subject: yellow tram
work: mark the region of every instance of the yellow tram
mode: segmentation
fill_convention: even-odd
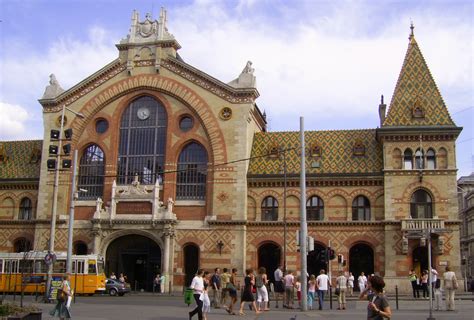
[[[45,261],[48,252],[44,251],[31,251],[19,253],[0,253],[0,292],[13,292],[38,293],[40,294],[44,293],[47,276],[48,266]],[[91,294],[105,292],[105,284],[104,261],[102,256],[92,254],[90,255],[72,255],[72,272],[70,276],[71,283],[71,287],[76,294]],[[56,254],[56,259],[53,264],[53,279],[59,279],[66,271],[66,252],[60,252]]]

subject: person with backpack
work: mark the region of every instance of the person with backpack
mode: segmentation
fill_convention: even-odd
[[[258,273],[256,277],[255,283],[257,290],[257,294],[258,310],[261,311],[269,311],[268,304],[269,304],[269,300],[268,293],[266,285],[268,284],[268,279],[266,274],[266,270],[264,267],[260,267],[258,271]],[[263,302],[263,309],[262,306],[262,300]]]

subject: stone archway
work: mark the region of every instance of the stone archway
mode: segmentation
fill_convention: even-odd
[[[199,268],[199,264],[200,250],[196,244],[192,243],[187,243],[183,248],[184,263],[185,281],[184,285],[188,288],[191,283],[193,278],[197,272]]]
[[[356,281],[354,281],[354,288],[358,288],[357,280],[359,276],[362,272],[368,277],[369,275],[374,273],[374,252],[372,248],[368,245],[364,243],[358,243],[351,247],[349,253],[349,270],[353,275]]]
[[[159,245],[150,238],[142,235],[134,234],[128,234],[114,239],[109,244],[106,251],[106,264],[105,269],[107,276],[113,272],[117,274],[123,273],[127,276],[127,280],[133,289],[151,291],[153,282],[155,275],[161,271],[162,259],[162,251]]]
[[[274,283],[274,272],[281,263],[281,247],[273,242],[266,242],[259,246],[258,251],[258,268],[263,267],[265,268],[269,280]]]

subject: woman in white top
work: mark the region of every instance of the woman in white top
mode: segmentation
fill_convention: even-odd
[[[57,291],[57,303],[54,309],[49,314],[54,317],[57,316],[61,319],[70,319],[71,315],[68,307],[67,306],[68,299],[72,296],[72,292],[69,279],[69,274],[65,274],[62,281],[61,286]]]
[[[255,284],[257,288],[257,297],[258,307],[259,311],[269,311],[268,305],[269,301],[268,292],[266,286],[268,282],[267,276],[266,274],[266,270],[264,267],[260,267],[258,271],[258,275],[256,277],[256,284]],[[263,308],[262,305],[262,299],[263,301]]]
[[[308,291],[307,295],[308,295],[307,299],[308,303],[308,307],[311,311],[313,308],[313,301],[314,301],[317,289],[317,283],[316,278],[314,274],[312,274],[308,282]]]
[[[354,280],[355,280],[353,275],[350,271],[349,274],[348,281],[347,283],[348,291],[351,297],[352,295],[353,297]]]
[[[347,283],[347,279],[343,273],[342,271],[338,273],[340,274],[336,280],[336,289],[339,289],[339,293],[338,300],[339,305],[338,310],[345,310],[346,308],[346,297]]]
[[[190,286],[191,289],[193,289],[193,295],[197,305],[195,309],[190,312],[189,313],[189,319],[193,319],[192,318],[197,312],[198,316],[198,319],[201,320],[203,319],[203,311],[202,313],[203,301],[199,299],[204,290],[204,286],[203,275],[204,271],[203,269],[199,269],[195,277],[194,277]]]
[[[450,270],[450,266],[446,266],[446,271],[443,275],[444,282],[443,285],[445,292],[445,296],[447,311],[454,311],[455,309],[454,298],[455,294],[455,290],[458,288],[456,276],[454,272]]]
[[[360,276],[358,278],[358,283],[360,291],[361,292],[362,292],[366,289],[367,283],[367,279],[364,273],[365,272],[361,272]]]

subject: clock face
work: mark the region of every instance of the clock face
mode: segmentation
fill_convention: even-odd
[[[149,108],[145,107],[142,107],[137,110],[137,116],[140,120],[144,120],[148,119],[150,115],[150,111]]]

